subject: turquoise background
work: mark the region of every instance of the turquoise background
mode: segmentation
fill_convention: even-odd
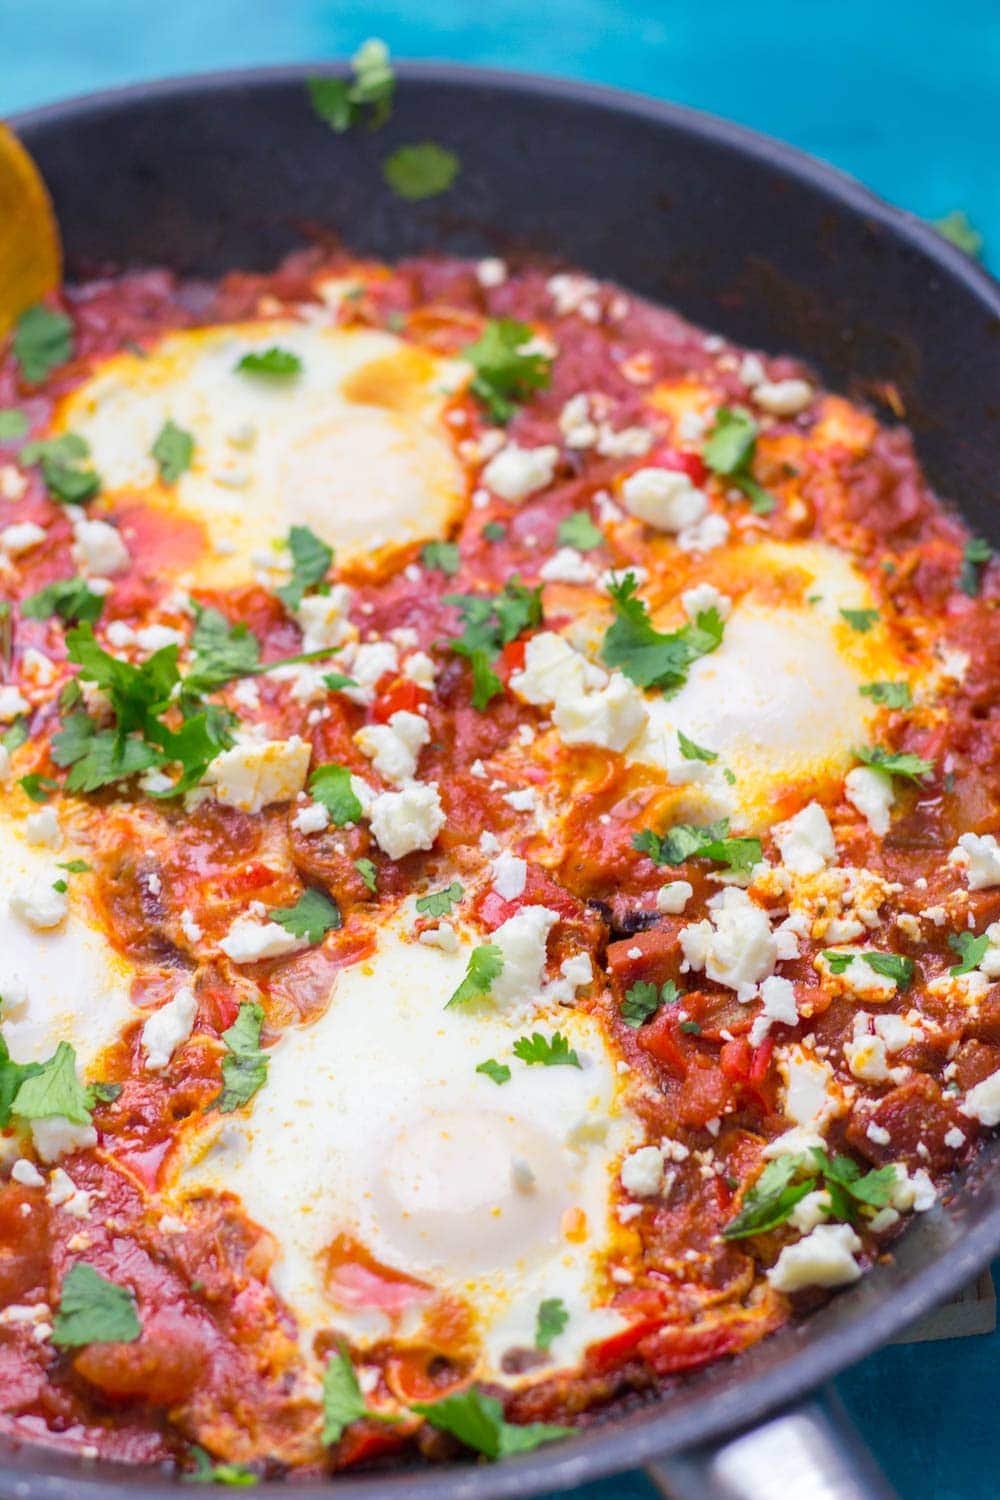
[[[86,90],[179,72],[344,55],[370,34],[382,36],[399,57],[435,57],[568,75],[630,88],[708,110],[781,137],[853,173],[884,197],[930,219],[961,207],[986,239],[986,262],[1000,270],[1000,97],[1000,0],[882,0],[675,0],[669,5],[643,0],[378,0],[163,0],[0,0],[0,114]],[[1000,1456],[996,1417],[1000,1335],[883,1350],[841,1378],[839,1391],[904,1500],[995,1500],[1000,1490]],[[576,1500],[651,1500],[653,1490],[639,1474],[580,1489]]]

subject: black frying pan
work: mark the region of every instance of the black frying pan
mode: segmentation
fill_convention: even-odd
[[[165,264],[181,272],[214,275],[233,268],[270,268],[315,225],[338,231],[353,250],[388,258],[435,250],[472,255],[527,249],[558,257],[661,301],[738,341],[804,357],[833,388],[874,401],[886,381],[900,394],[927,473],[976,530],[1000,542],[995,503],[1000,460],[1000,289],[984,272],[919,221],[891,209],[836,171],[739,127],[675,107],[579,84],[440,65],[402,66],[394,119],[385,130],[336,136],[314,118],[305,98],[305,67],[216,75],[102,94],[26,114],[13,122],[47,178],[64,237],[70,278],[105,267]],[[665,1491],[684,1500],[857,1500],[891,1494],[834,1404],[803,1398],[964,1284],[1000,1249],[1000,1188],[988,1169],[999,1153],[994,1142],[944,1204],[918,1219],[884,1265],[815,1314],[733,1360],[702,1371],[651,1401],[609,1414],[572,1439],[489,1468],[477,1464],[336,1480],[339,1496],[455,1500],[531,1494],[575,1485],[644,1462]],[[176,1500],[178,1487],[158,1474],[77,1462],[28,1448],[0,1452],[1,1500]],[[457,151],[463,167],[457,189],[418,205],[399,203],[382,183],[378,163],[394,147],[427,138]],[[293,1483],[269,1491],[279,1500],[301,1500],[317,1486]]]

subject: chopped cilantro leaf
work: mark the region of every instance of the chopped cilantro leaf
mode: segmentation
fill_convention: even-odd
[[[717,412],[714,427],[703,445],[702,458],[709,469],[717,475],[725,478],[746,496],[754,513],[765,515],[774,511],[776,500],[755,481],[751,472],[758,432],[757,425],[747,413],[737,409],[722,407]]]
[[[232,625],[221,612],[211,607],[197,608],[195,625],[191,637],[192,662],[183,683],[186,695],[201,694],[219,687],[236,677],[252,673],[259,663],[259,644],[255,635],[241,622]]]
[[[491,668],[489,654],[485,649],[477,648],[470,652],[468,657],[473,679],[472,704],[477,711],[482,712],[494,698],[503,694],[504,690],[502,681]]]
[[[346,1427],[368,1415],[367,1408],[354,1367],[344,1347],[331,1354],[322,1379],[323,1418],[322,1441],[326,1446],[339,1442]]]
[[[0,443],[16,441],[23,437],[30,427],[27,418],[20,410],[13,408],[0,408]]]
[[[130,1343],[138,1339],[142,1332],[133,1292],[103,1277],[86,1262],[79,1261],[70,1267],[62,1281],[59,1305],[53,1320],[51,1342],[58,1347],[77,1348],[96,1343]]]
[[[439,891],[430,893],[417,899],[415,905],[418,912],[431,917],[438,918],[449,915],[454,905],[461,900],[464,894],[464,888],[457,882],[452,882],[449,886]]]
[[[480,338],[463,349],[464,357],[473,367],[475,373],[470,389],[492,420],[505,424],[514,413],[518,404],[528,399],[533,392],[547,387],[550,381],[552,361],[547,355],[536,351],[523,352],[535,337],[529,325],[510,319],[491,320],[486,323]]]
[[[23,600],[21,604],[22,615],[34,619],[46,619],[56,615],[69,624],[84,621],[94,623],[100,618],[104,603],[104,597],[92,591],[85,579],[79,577],[70,579],[56,580]]]
[[[577,511],[560,521],[558,529],[558,542],[560,546],[572,547],[580,551],[588,551],[600,546],[604,540],[603,534],[593,522],[587,511]]]
[[[546,1442],[572,1435],[573,1429],[541,1423],[519,1425],[505,1422],[501,1402],[473,1386],[430,1403],[411,1402],[411,1410],[424,1417],[431,1426],[452,1435],[466,1446],[493,1460],[515,1453],[529,1451]]]
[[[852,754],[864,764],[887,774],[918,783],[933,772],[933,763],[911,753],[891,752],[879,746],[854,747]]]
[[[45,803],[52,794],[58,790],[58,782],[51,778],[39,773],[30,773],[20,778],[18,784],[30,800],[39,804]]]
[[[337,691],[347,688],[355,688],[359,686],[356,680],[346,675],[335,672],[324,674],[323,681],[326,687],[332,691]]]
[[[499,1063],[494,1059],[490,1058],[477,1065],[475,1072],[489,1077],[496,1085],[501,1085],[509,1081],[511,1077],[511,1070],[508,1065]]]
[[[668,697],[686,682],[688,670],[695,660],[716,650],[723,639],[723,621],[715,608],[699,612],[695,621],[669,633],[661,633],[652,625],[646,605],[636,597],[636,577],[631,571],[608,587],[617,618],[606,632],[601,649],[602,660],[610,667],[618,668],[632,681],[642,688],[659,687]]]
[[[40,1072],[42,1065],[37,1063],[19,1064],[11,1058],[5,1038],[0,1032],[0,1129],[5,1128],[10,1122],[13,1101],[24,1081]]]
[[[635,982],[626,992],[620,1007],[620,1013],[624,1022],[632,1028],[638,1028],[653,1016],[662,1004],[674,1004],[679,996],[675,982],[671,980],[666,981],[661,989],[653,982],[640,980]]]
[[[377,871],[374,862],[367,858],[362,857],[354,860],[354,865],[361,877],[366,887],[372,894],[376,894],[376,879]]]
[[[494,543],[503,540],[506,534],[506,527],[500,522],[496,521],[492,521],[485,524],[482,529],[481,534],[484,539]]]
[[[286,544],[292,559],[292,573],[289,582],[279,587],[275,592],[289,610],[294,612],[298,608],[309,589],[322,582],[333,562],[334,555],[333,550],[307,527],[294,525],[289,532]]]
[[[853,953],[830,950],[824,950],[821,955],[824,959],[833,975],[840,975],[844,974],[857,955]]]
[[[258,1476],[251,1470],[242,1464],[231,1462],[214,1462],[206,1451],[194,1444],[189,1451],[195,1465],[194,1469],[182,1476],[185,1482],[191,1483],[214,1484],[230,1487],[250,1487],[258,1483]]]
[[[421,561],[428,570],[440,571],[448,576],[453,576],[458,572],[460,564],[460,551],[457,543],[436,540],[427,542],[421,549]]]
[[[829,1195],[831,1217],[847,1221],[857,1218],[863,1209],[877,1210],[888,1203],[897,1175],[893,1164],[864,1174],[851,1158],[840,1156],[831,1159],[822,1149],[814,1148],[807,1153],[782,1155],[769,1163],[745,1195],[740,1212],[723,1230],[724,1238],[735,1239],[769,1231],[787,1220],[797,1203],[816,1187],[823,1186]]]
[[[691,858],[706,858],[724,864],[736,874],[747,875],[762,857],[761,841],[755,837],[728,838],[728,820],[723,819],[711,825],[703,826],[677,824],[661,836],[650,830],[643,830],[632,838],[633,847],[646,854],[657,864],[679,865]]]
[[[228,1050],[222,1061],[223,1088],[213,1102],[220,1112],[227,1113],[233,1111],[249,1101],[268,1079],[268,1057],[260,1048],[260,1038],[264,1015],[263,1007],[255,1002],[244,1002],[240,1006],[237,1018],[230,1027],[220,1035]]]
[[[12,352],[24,379],[31,384],[38,384],[57,368],[72,358],[74,353],[73,321],[65,314],[38,304],[27,309],[17,320],[12,345]]]
[[[960,209],[956,209],[938,219],[932,221],[933,226],[942,236],[971,257],[979,257],[983,244],[983,237],[971,223],[966,213]]]
[[[474,649],[482,649],[494,654],[527,629],[542,624],[541,590],[527,588],[515,575],[498,595],[474,594],[448,594],[443,596],[443,603],[457,607],[463,626],[463,634],[451,641],[452,650],[469,657]]]
[[[293,936],[306,939],[310,944],[319,943],[328,931],[340,928],[342,921],[341,913],[336,903],[320,891],[311,888],[304,891],[294,906],[287,908],[273,908],[268,913],[270,920],[276,922]]]
[[[695,1035],[700,1035],[702,1030],[701,1025],[695,1020],[687,1019],[680,1022],[680,1031],[686,1034]]]
[[[352,774],[347,767],[332,762],[315,768],[309,778],[309,790],[315,801],[320,802],[327,810],[333,823],[337,826],[359,822],[362,816],[362,805],[353,789],[351,779]]]
[[[22,715],[16,718],[0,736],[0,745],[11,754],[27,742],[29,735],[26,718]]]
[[[714,763],[718,758],[718,753],[698,745],[679,729],[677,733],[679,746],[682,757],[689,760],[696,760],[708,763]]]
[[[21,464],[40,466],[47,490],[52,497],[64,503],[84,504],[94,496],[100,487],[100,478],[93,469],[84,466],[89,456],[89,447],[85,440],[77,434],[70,432],[56,438],[31,442],[20,451]]]
[[[841,608],[839,612],[841,616],[856,632],[864,634],[870,631],[879,618],[879,611],[875,609],[855,609]]]
[[[914,961],[910,958],[890,953],[868,952],[861,955],[870,968],[879,975],[891,979],[901,989],[907,989],[912,981],[914,973]]]
[[[387,46],[382,40],[373,38],[365,41],[352,58],[352,80],[317,76],[310,77],[306,82],[310,101],[317,116],[339,134],[362,119],[366,108],[370,110],[369,123],[372,130],[383,126],[391,116],[395,80]]]
[[[37,1119],[63,1116],[75,1125],[90,1124],[90,1109],[87,1091],[77,1079],[75,1050],[67,1042],[60,1042],[54,1054],[23,1079],[10,1105],[11,1113],[23,1119]]]
[[[382,169],[384,179],[395,194],[406,201],[418,201],[443,194],[452,186],[460,170],[460,161],[455,153],[430,141],[401,147],[383,160]]]
[[[957,977],[971,972],[979,966],[985,956],[990,944],[989,938],[985,932],[975,937],[969,930],[950,934],[947,942],[954,952],[959,955],[960,962],[949,970],[950,975]]]
[[[488,996],[494,979],[498,978],[503,969],[503,953],[496,944],[488,943],[475,947],[470,954],[465,976],[448,1001],[446,1008]]]
[[[974,597],[979,593],[983,570],[993,555],[992,549],[986,541],[980,538],[972,538],[964,545],[963,558],[958,581],[958,585],[962,592],[970,597]]]
[[[561,1298],[547,1298],[540,1303],[536,1318],[535,1347],[547,1352],[555,1338],[564,1331],[569,1321],[569,1313]]]
[[[82,859],[74,859],[64,862],[57,862],[57,867],[65,870],[71,874],[86,873],[92,871],[92,866],[86,861]]]
[[[528,1065],[558,1066],[562,1065],[582,1068],[577,1052],[570,1047],[567,1037],[557,1031],[549,1038],[538,1032],[517,1039],[513,1045],[513,1051],[516,1057]]]
[[[910,685],[905,681],[877,681],[861,685],[859,690],[861,694],[891,709],[908,709],[913,706]]]
[[[302,369],[301,358],[293,352],[275,345],[263,350],[250,351],[242,356],[235,367],[237,371],[251,375],[279,379],[285,379],[298,375]]]
[[[174,485],[190,466],[194,451],[194,440],[190,433],[168,419],[158,434],[151,451],[158,468],[160,479],[165,485]]]

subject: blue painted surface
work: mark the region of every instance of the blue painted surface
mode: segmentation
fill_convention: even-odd
[[[495,0],[489,5],[449,0],[173,0],[0,0],[0,114],[98,87],[207,68],[323,58],[351,52],[367,35],[385,36],[396,56],[438,57],[568,75],[631,88],[708,110],[782,137],[854,174],[889,200],[932,219],[962,207],[986,239],[986,261],[1000,270],[1000,189],[997,81],[1000,77],[1000,7],[995,0],[882,0],[772,0],[767,4],[722,0]],[[843,1377],[838,1385],[846,1403],[904,1500],[996,1500],[998,1463],[994,1391],[1000,1360],[1000,1334],[982,1338],[883,1350]],[[652,1489],[639,1475],[581,1488],[575,1500],[651,1500]]]

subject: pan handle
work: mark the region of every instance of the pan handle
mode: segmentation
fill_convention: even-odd
[[[831,1389],[826,1389],[720,1445],[707,1446],[652,1461],[646,1472],[666,1500],[899,1500]]]

